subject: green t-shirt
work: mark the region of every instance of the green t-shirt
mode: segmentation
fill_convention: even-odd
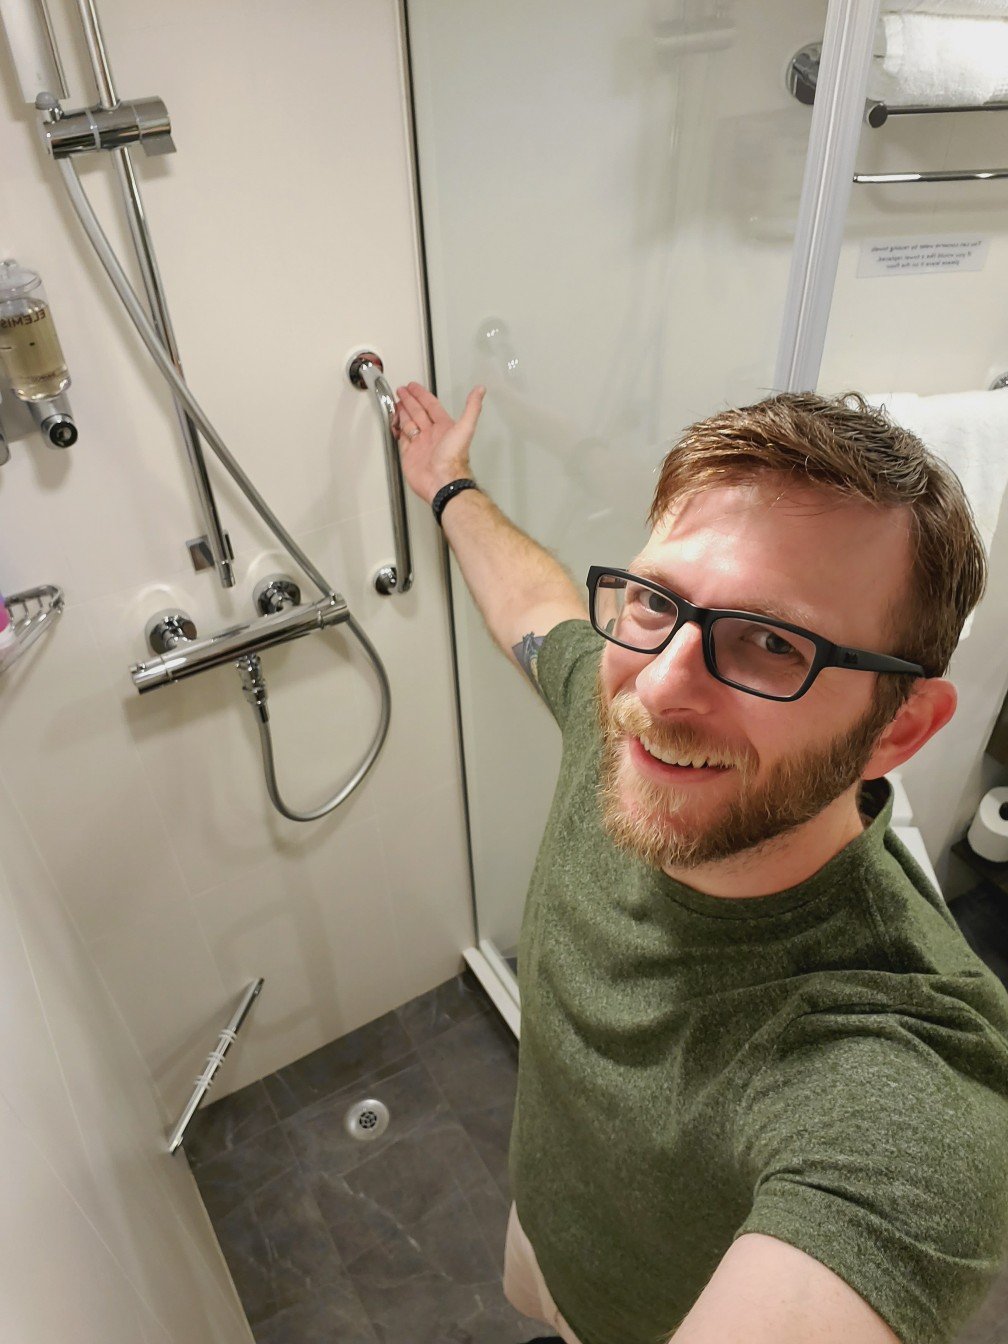
[[[905,1344],[945,1344],[981,1301],[1008,1247],[1008,995],[963,940],[941,897],[890,829],[891,791],[883,780],[864,788],[862,805],[875,820],[810,880],[771,896],[721,900],[689,888],[615,849],[600,827],[596,793],[600,742],[593,696],[601,641],[586,623],[571,621],[550,632],[538,656],[539,684],[564,733],[559,782],[531,883],[519,948],[522,1030],[511,1170],[518,1213],[557,1306],[584,1344],[657,1344],[671,1337],[734,1239],[745,1232],[766,1233],[802,1249],[841,1276],[886,1320]]]

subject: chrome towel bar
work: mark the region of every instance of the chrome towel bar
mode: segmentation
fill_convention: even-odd
[[[1008,111],[1008,102],[999,101],[976,104],[963,104],[946,106],[914,105],[891,106],[883,101],[869,99],[866,104],[865,121],[871,128],[876,129],[884,125],[889,117],[900,115],[919,115],[961,112]]]
[[[854,174],[853,181],[858,184],[945,183],[950,182],[1002,179],[1008,178],[1008,168],[998,169],[956,170],[924,172],[910,172]]]

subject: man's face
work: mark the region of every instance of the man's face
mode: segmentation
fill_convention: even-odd
[[[705,667],[699,626],[687,624],[660,655],[639,654],[605,643],[597,692],[604,739],[602,794],[605,822],[615,841],[650,863],[668,868],[690,868],[748,850],[813,818],[861,778],[883,724],[873,710],[874,675],[825,668],[804,696],[790,703],[761,699],[718,682]],[[700,606],[745,610],[790,621],[839,643],[885,653],[889,650],[888,613],[903,595],[911,561],[907,512],[843,500],[772,477],[755,484],[713,488],[675,506],[628,569],[663,584]]]

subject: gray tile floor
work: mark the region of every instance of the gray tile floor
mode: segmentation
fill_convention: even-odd
[[[184,1146],[258,1344],[520,1344],[542,1333],[542,1327],[517,1315],[502,1296],[500,1276],[508,1204],[506,1153],[515,1086],[518,1047],[469,972],[197,1114]],[[1008,1344],[1008,1273],[1004,1274],[956,1344]],[[374,1094],[386,1103],[393,1117],[386,1133],[370,1144],[349,1138],[342,1121],[350,1104]]]
[[[517,1068],[517,1044],[468,972],[403,1007],[197,1113],[184,1147],[258,1344],[518,1344],[543,1332],[541,1327],[520,1317],[503,1298],[500,1279],[508,1204],[506,1155]],[[383,1136],[368,1144],[347,1135],[342,1119],[351,1103],[375,1095],[389,1107],[392,1121]]]

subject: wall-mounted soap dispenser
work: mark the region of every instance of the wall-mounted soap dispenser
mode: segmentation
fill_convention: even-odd
[[[76,442],[78,434],[65,393],[70,384],[70,378],[40,276],[13,260],[0,262],[0,359],[14,395],[25,404],[42,433],[54,447],[65,448]]]

